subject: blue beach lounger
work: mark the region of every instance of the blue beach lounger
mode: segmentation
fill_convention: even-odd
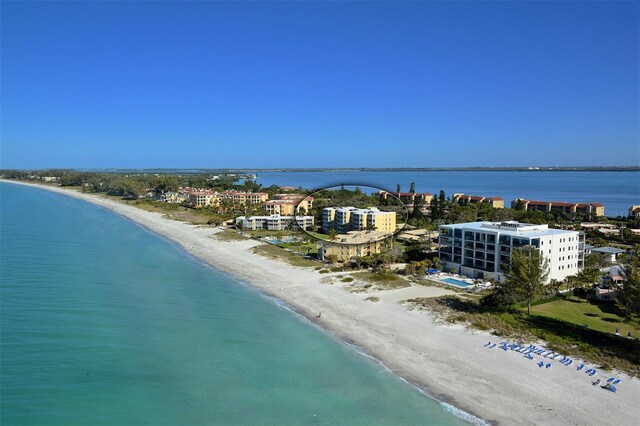
[[[540,361],[538,364],[538,365],[540,368],[544,367],[544,362]]]
[[[525,356],[525,357],[531,360],[533,359],[533,357],[530,353],[526,355]]]
[[[581,364],[581,365],[577,367],[578,372],[579,371],[583,369],[584,368],[584,364]]]
[[[546,366],[546,368],[551,368],[551,363],[547,363]]]
[[[621,379],[615,379],[617,380],[613,381],[613,384],[616,385],[620,383],[621,381]]]

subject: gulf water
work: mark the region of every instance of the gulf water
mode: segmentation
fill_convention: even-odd
[[[222,424],[366,424],[376,425],[426,424],[451,425],[464,424],[435,400],[430,399],[377,364],[253,289],[198,262],[170,242],[109,211],[82,201],[42,190],[0,183],[0,275],[1,279],[0,296],[0,419],[3,425],[118,425],[165,424],[199,425]]]
[[[606,214],[610,216],[625,216],[630,206],[640,204],[640,172],[634,171],[494,171],[435,171],[431,172],[409,171],[394,172],[382,171],[360,171],[348,172],[258,172],[257,182],[266,187],[272,184],[308,188],[323,188],[343,183],[366,185],[392,191],[396,191],[396,185],[400,183],[402,191],[409,191],[410,183],[415,182],[417,192],[427,192],[436,193],[443,189],[449,197],[454,193],[465,193],[471,195],[496,196],[503,197],[507,208],[513,199],[518,198],[552,201],[581,202],[599,202],[605,204]]]

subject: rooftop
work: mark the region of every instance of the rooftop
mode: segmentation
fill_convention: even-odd
[[[456,224],[444,225],[447,228],[456,228],[468,230],[481,231],[485,232],[493,230],[498,231],[503,234],[518,235],[529,237],[537,237],[570,233],[577,233],[577,231],[571,231],[549,228],[548,225],[543,225],[522,223],[515,221],[494,222],[486,221],[482,221],[478,222],[473,222]]]
[[[618,254],[625,253],[625,250],[613,247],[606,246],[604,247],[599,247],[593,248],[592,247],[591,252],[595,252],[607,254]]]
[[[331,243],[346,244],[360,244],[377,241],[381,240],[390,236],[390,234],[383,233],[374,231],[366,232],[368,231],[352,231],[346,234],[341,234]]]

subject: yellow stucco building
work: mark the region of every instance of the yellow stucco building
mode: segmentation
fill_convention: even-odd
[[[384,234],[391,234],[395,232],[397,228],[396,223],[396,213],[381,211],[373,206],[366,209],[361,209],[353,207],[341,207],[337,208],[331,207],[323,208],[322,217],[322,227],[324,232],[327,233],[334,229],[340,234],[345,234],[351,231],[372,230]]]
[[[339,235],[335,241],[331,242],[328,241],[318,242],[318,258],[325,261],[328,255],[335,255],[338,261],[345,262],[355,257],[362,257],[382,252],[385,239],[388,234],[376,232],[353,231],[343,235]]]

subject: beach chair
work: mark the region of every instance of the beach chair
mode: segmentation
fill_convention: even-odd
[[[493,349],[495,346],[496,348],[496,345],[498,344],[494,343],[490,346],[488,347],[491,349]]]
[[[613,381],[612,384],[617,385],[621,382],[621,379],[617,379]]]
[[[485,347],[489,347],[487,346],[491,345],[491,342],[487,342],[484,346]]]
[[[596,375],[597,373],[598,372],[594,369],[589,375],[592,377]]]
[[[589,369],[585,371],[586,374],[590,374],[593,370],[594,369]]]
[[[573,362],[570,358],[566,364],[568,366],[570,366]]]
[[[551,363],[547,363],[546,366],[546,368],[551,368]]]
[[[530,359],[528,360],[533,360],[533,357],[530,353],[526,355],[523,357]]]
[[[582,364],[576,368],[579,372],[580,371],[584,368],[584,364]]]
[[[540,361],[538,364],[538,365],[540,368],[544,367],[544,362]]]
[[[614,381],[615,379],[616,378],[612,377],[608,379],[607,382],[610,383]]]

